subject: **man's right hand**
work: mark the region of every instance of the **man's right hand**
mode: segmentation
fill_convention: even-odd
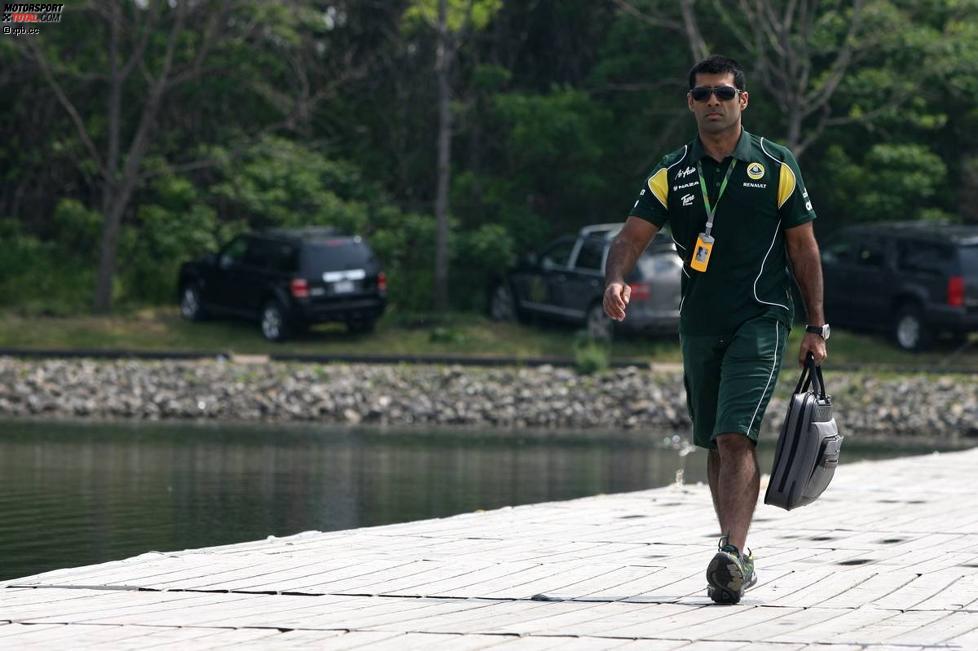
[[[604,295],[603,306],[606,314],[611,318],[617,321],[623,321],[626,315],[626,309],[630,299],[631,289],[628,285],[621,282],[612,282],[607,285]]]

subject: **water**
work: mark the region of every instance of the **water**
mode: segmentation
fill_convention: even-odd
[[[121,424],[0,422],[0,578],[21,577],[57,568],[92,564],[143,553],[218,545],[314,530],[335,530],[428,518],[505,506],[651,488],[672,483],[681,468],[687,482],[706,481],[705,454],[701,451],[685,457],[661,443],[663,435],[588,433],[530,434],[470,431],[417,431],[284,426],[173,424]],[[846,446],[844,461],[924,452],[930,449]],[[773,445],[761,445],[761,468],[770,469]]]

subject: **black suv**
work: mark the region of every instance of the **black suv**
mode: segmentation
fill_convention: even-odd
[[[259,320],[263,336],[270,341],[283,341],[292,333],[314,323],[343,321],[352,332],[370,332],[385,309],[387,282],[379,262],[367,243],[357,236],[344,236],[325,228],[279,229],[238,236],[215,253],[181,265],[178,284],[181,315],[189,320],[200,320],[211,314],[224,314]]]
[[[898,222],[857,226],[846,229],[827,239],[822,246],[822,259],[825,282],[826,317],[830,324],[889,331],[898,346],[911,352],[926,349],[940,333],[947,333],[960,340],[978,329],[978,227],[927,222]]]

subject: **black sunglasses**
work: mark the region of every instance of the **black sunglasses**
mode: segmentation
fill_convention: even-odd
[[[708,100],[712,94],[715,94],[718,100],[723,101],[730,101],[742,91],[731,86],[723,85],[721,86],[696,86],[689,91],[692,98],[698,102],[703,102]]]

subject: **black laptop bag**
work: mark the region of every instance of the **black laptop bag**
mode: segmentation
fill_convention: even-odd
[[[788,510],[809,504],[819,497],[829,484],[835,472],[843,439],[833,418],[831,396],[826,395],[821,368],[815,365],[813,356],[809,354],[806,364],[790,401],[778,441],[772,470],[764,502]]]

